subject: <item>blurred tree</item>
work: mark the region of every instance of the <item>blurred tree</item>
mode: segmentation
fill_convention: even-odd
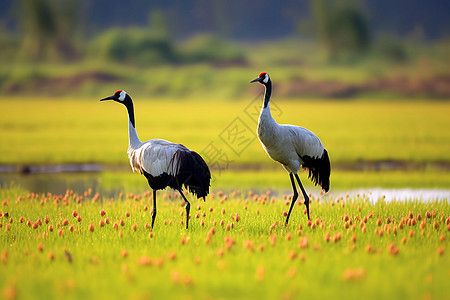
[[[149,15],[149,30],[154,34],[166,39],[170,38],[170,33],[169,29],[164,12],[160,10],[152,10]]]
[[[184,42],[181,47],[184,61],[193,63],[202,62],[207,62],[219,65],[244,65],[246,61],[245,55],[241,48],[225,39],[221,39],[219,35],[209,34],[198,34]]]
[[[238,26],[239,21],[235,18],[241,14],[237,9],[242,1],[236,0],[225,1],[221,0],[195,0],[193,4],[193,11],[197,20],[199,21],[202,28],[201,31],[211,33],[217,34],[223,37],[230,38]]]
[[[19,15],[20,22],[23,33],[23,39],[20,53],[22,58],[33,60],[47,59],[68,60],[76,59],[78,55],[75,44],[75,40],[78,27],[78,17],[80,2],[76,0],[21,0],[21,5]]]
[[[56,35],[56,26],[53,14],[50,7],[49,3],[46,1],[22,0],[22,8],[20,16],[21,23],[24,34],[22,45],[22,56],[33,59],[42,59],[44,56],[46,45],[49,45],[49,40]]]
[[[325,49],[328,60],[334,60],[351,55],[358,55],[363,54],[368,50],[370,41],[369,36],[369,27],[367,19],[363,13],[357,1],[349,0],[342,1],[320,0],[312,0],[311,6],[313,10],[317,26],[317,31],[318,37]]]
[[[377,37],[375,45],[374,51],[377,55],[382,57],[392,62],[399,63],[404,63],[409,59],[405,43],[397,37],[390,35],[381,34]]]
[[[89,55],[97,59],[105,59],[111,61],[141,65],[145,65],[167,63],[173,63],[178,61],[178,57],[174,49],[171,39],[165,16],[162,11],[156,10],[150,12],[148,25],[147,27],[113,28],[108,30],[96,36],[89,46]]]

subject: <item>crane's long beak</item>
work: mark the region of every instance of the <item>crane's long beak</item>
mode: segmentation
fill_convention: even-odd
[[[105,98],[104,98],[99,101],[111,100],[114,100],[114,96],[110,96]]]
[[[250,82],[251,83],[257,82],[257,81],[261,80],[261,77],[259,77],[255,79]]]

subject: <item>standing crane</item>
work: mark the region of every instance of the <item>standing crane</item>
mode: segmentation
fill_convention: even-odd
[[[294,205],[298,197],[298,193],[295,184],[294,175],[296,179],[304,197],[308,220],[310,220],[309,207],[309,198],[303,186],[297,173],[301,166],[309,171],[309,177],[315,185],[319,184],[326,193],[329,189],[330,163],[327,151],[318,137],[310,131],[301,127],[290,125],[281,125],[276,122],[271,115],[269,103],[272,90],[272,83],[270,77],[266,72],[261,72],[258,77],[249,83],[258,82],[265,86],[264,102],[258,120],[257,135],[264,149],[270,158],[282,164],[283,168],[288,172],[294,193],[288,214],[285,223],[287,225]]]
[[[100,101],[111,100],[115,101],[124,105],[127,109],[129,120],[128,126],[129,132],[129,147],[127,152],[132,170],[139,172],[145,176],[149,185],[153,190],[153,200],[152,221],[151,228],[153,229],[156,213],[156,191],[169,187],[179,192],[185,202],[186,216],[186,230],[188,227],[189,221],[190,203],[186,198],[182,190],[183,185],[193,194],[198,198],[206,197],[209,191],[211,175],[207,165],[200,155],[180,144],[176,144],[162,139],[152,139],[145,142],[141,142],[137,134],[135,127],[134,109],[131,97],[124,91],[118,90],[112,96],[101,99]]]

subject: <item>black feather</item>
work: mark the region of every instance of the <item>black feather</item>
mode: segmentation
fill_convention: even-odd
[[[325,148],[321,157],[313,158],[306,155],[301,157],[304,162],[302,166],[309,170],[309,177],[315,185],[319,184],[325,192],[328,192],[330,183],[329,181],[331,170],[330,162],[327,150]]]
[[[209,193],[211,175],[207,165],[200,155],[193,151],[187,149],[185,150],[178,150],[172,155],[171,164],[178,163],[179,167],[178,172],[174,175],[169,175],[167,171],[157,176],[153,176],[143,170],[144,177],[146,177],[151,188],[155,190],[165,189],[167,187],[177,190],[182,189],[183,185],[188,189],[188,191],[195,195],[199,198],[206,197]]]

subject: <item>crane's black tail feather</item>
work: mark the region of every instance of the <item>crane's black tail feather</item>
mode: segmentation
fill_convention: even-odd
[[[173,154],[168,171],[157,176],[153,176],[144,170],[141,171],[147,179],[151,188],[155,190],[165,189],[167,187],[177,190],[182,189],[183,185],[188,189],[188,191],[195,195],[199,198],[206,197],[209,193],[211,175],[207,165],[200,155],[193,151],[188,149],[184,150],[178,150]],[[175,168],[177,170],[172,170],[171,168]]]
[[[330,178],[331,169],[330,162],[327,150],[325,148],[321,157],[313,158],[306,156],[301,156],[304,162],[303,167],[309,169],[309,177],[315,185],[319,184],[325,192],[328,192],[330,184],[329,178]]]
[[[206,163],[203,159],[199,154],[191,150],[185,151],[180,150],[174,153],[173,160],[178,160],[179,164],[179,169],[177,174],[174,179],[175,179],[175,183],[181,187],[183,184],[188,190],[188,191],[195,195],[199,198],[206,197],[209,193],[210,182],[211,176],[210,171]]]

